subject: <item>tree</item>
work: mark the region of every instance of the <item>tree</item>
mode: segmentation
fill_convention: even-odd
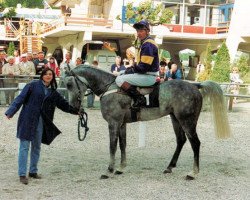
[[[250,76],[249,72],[250,70],[250,66],[248,64],[248,59],[245,55],[241,55],[239,59],[236,64],[237,68],[238,67],[240,75],[241,75],[241,79],[245,82],[249,82],[250,80]]]
[[[230,69],[230,56],[228,50],[228,49],[225,42],[223,42],[217,53],[216,59],[215,60],[215,64],[213,69],[211,73],[210,79],[219,82],[228,82],[230,78],[229,79]]]
[[[15,47],[13,42],[10,42],[8,47],[7,52],[8,56],[14,56]]]
[[[198,76],[198,81],[203,81],[208,80],[211,75],[212,69],[212,64],[211,66],[212,61],[212,57],[211,50],[212,52],[211,43],[209,42],[206,49],[205,60],[205,71],[201,72],[203,73]]]
[[[173,13],[171,10],[165,8],[163,4],[162,3],[155,5],[154,4],[152,0],[147,0],[145,1],[140,3],[138,7],[135,7],[132,2],[128,3],[126,6],[125,22],[129,24],[130,25],[140,21],[144,19],[148,21],[151,26],[155,26],[160,25],[164,23],[170,23]],[[137,49],[138,49],[140,45],[140,41],[136,38],[133,42],[133,46]],[[115,18],[119,20],[123,20],[125,19],[121,19],[120,15],[119,15]]]
[[[146,0],[148,1],[141,2],[138,7],[133,6],[133,3],[128,3],[126,6],[126,22],[130,24],[140,21],[144,19],[148,21],[151,26],[156,26],[165,23],[170,23],[173,13],[171,10],[164,8],[163,4],[159,4],[155,6],[151,0]],[[118,14],[117,19],[122,20],[120,16]]]
[[[11,7],[12,8],[6,8],[3,12],[3,17],[6,18],[11,18],[16,16],[16,13],[15,8]]]
[[[37,8],[35,7],[41,8],[45,7],[43,5],[43,0],[34,0],[36,1],[32,0],[6,0],[5,2],[5,6],[8,7],[16,7],[16,5],[20,3],[23,6],[21,7],[33,8]]]

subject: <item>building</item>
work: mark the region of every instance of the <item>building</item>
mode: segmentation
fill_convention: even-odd
[[[226,40],[228,45],[232,61],[236,55],[237,49],[249,53],[250,51],[250,27],[247,22],[250,14],[247,9],[250,7],[250,1],[240,0],[154,0],[153,3],[163,3],[163,5],[173,11],[174,15],[170,24],[166,24],[152,28],[151,34],[158,38],[160,48],[167,50],[175,62],[179,63],[179,52],[184,49],[189,49],[195,51],[195,56],[190,65],[196,66],[198,61],[203,59],[208,42],[210,42],[215,51],[222,42]],[[130,26],[122,21],[116,20],[116,16],[120,15],[124,17],[126,4],[130,1],[126,0],[121,1],[105,0],[73,0],[69,1],[61,0],[47,0],[48,4],[54,7],[58,7],[57,13],[55,18],[46,21],[42,21],[43,28],[38,35],[44,50],[48,53],[55,54],[61,51],[63,55],[68,51],[73,52],[73,60],[79,57],[85,59],[90,48],[99,48],[100,46],[92,44],[95,41],[109,41],[116,50],[117,54],[125,57],[125,50],[132,45],[134,38],[135,30]],[[136,0],[134,5],[139,4],[142,0]],[[17,36],[15,41],[20,41]],[[0,41],[4,38],[0,36]],[[27,48],[23,50],[27,51]]]

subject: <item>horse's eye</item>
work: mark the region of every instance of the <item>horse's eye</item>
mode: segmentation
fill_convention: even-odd
[[[72,89],[73,87],[73,86],[72,82],[68,82],[66,85],[66,86],[68,89]]]

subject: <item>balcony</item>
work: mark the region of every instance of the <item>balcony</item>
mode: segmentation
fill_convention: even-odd
[[[207,27],[195,25],[196,26],[192,25],[182,25],[184,26],[177,24],[164,24],[164,26],[166,26],[170,31],[170,32],[187,33],[204,34],[216,34],[217,32],[217,27]]]

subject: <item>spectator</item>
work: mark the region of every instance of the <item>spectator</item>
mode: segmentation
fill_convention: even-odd
[[[196,75],[197,73],[196,78],[196,82],[198,80],[200,75],[205,71],[205,67],[201,62],[200,60],[196,68]]]
[[[81,57],[78,57],[76,60],[76,66],[82,65],[83,61]]]
[[[0,54],[0,75],[2,75],[2,69],[3,65],[7,63],[6,58],[6,53],[3,51],[1,51]],[[0,77],[0,88],[4,88],[4,82],[2,77]],[[0,97],[1,95],[1,93],[4,93],[2,92],[0,92]],[[0,104],[1,106],[1,101]]]
[[[2,69],[3,65],[7,63],[6,58],[6,53],[3,51],[1,51],[0,54],[0,74],[2,74]]]
[[[35,67],[33,62],[32,61],[28,61],[27,58],[27,54],[22,54],[21,56],[22,60],[19,64],[20,75],[35,75],[36,73]]]
[[[75,68],[75,63],[71,60],[72,56],[72,53],[71,52],[67,52],[65,55],[65,61],[61,63],[60,67],[61,77],[65,78],[63,77],[65,77],[65,73],[66,71],[70,71],[71,69]]]
[[[29,61],[33,62],[33,58],[32,53],[27,53],[27,61]]]
[[[49,59],[48,66],[50,68],[54,71],[57,77],[61,76],[60,75],[60,70],[56,60],[54,57],[50,57]]]
[[[182,77],[182,73],[180,69],[179,70],[177,66],[175,63],[171,65],[171,69],[166,73],[166,80],[181,79]]]
[[[41,75],[42,71],[46,68],[48,67],[48,61],[49,60],[45,59],[44,51],[43,53],[42,51],[38,53],[38,59],[34,60],[34,64],[36,69],[36,75]]]
[[[14,52],[15,64],[19,64],[20,60],[19,51],[18,50],[14,50]]]
[[[160,82],[164,82],[165,80],[166,72],[167,72],[166,68],[167,64],[165,61],[161,61],[160,64],[160,69],[159,74]]]
[[[17,131],[17,136],[20,140],[19,152],[18,157],[18,174],[20,178],[20,182],[24,184],[28,184],[28,180],[26,176],[27,170],[27,164],[29,149],[31,145],[29,176],[30,178],[39,179],[42,177],[38,173],[38,163],[40,155],[41,143],[50,144],[56,135],[60,134],[60,130],[53,124],[53,120],[54,112],[56,107],[60,108],[62,111],[73,114],[79,113],[74,108],[70,106],[68,102],[63,99],[57,91],[57,86],[55,78],[55,72],[51,69],[47,68],[41,72],[40,81],[33,81],[27,84],[24,88],[20,94],[14,101],[5,113],[6,117],[9,119],[13,117],[14,115],[20,108],[22,105],[22,110],[19,115]]]
[[[5,79],[4,86],[7,88],[12,88],[17,87],[17,83],[15,83],[13,78],[14,78],[15,75],[20,75],[19,65],[15,64],[15,58],[13,56],[9,56],[7,59],[8,63],[4,64],[2,70],[2,74],[7,76],[10,79],[6,80]],[[5,91],[6,105],[9,105],[14,99],[15,95],[15,91]]]
[[[174,64],[174,62],[170,59],[170,60],[167,64],[168,68],[168,72],[171,68],[172,64]]]
[[[238,67],[234,67],[233,66],[232,71],[230,74],[230,79],[231,83],[230,87],[231,91],[234,95],[238,95],[239,93],[239,84],[242,84],[243,82],[240,78]],[[234,103],[237,103],[237,97],[234,97]]]
[[[33,59],[33,62],[38,59],[38,54],[35,52],[34,51],[32,55]]]
[[[70,71],[71,69],[75,68],[75,63],[71,60],[72,56],[71,52],[67,52],[65,55],[65,61],[61,63],[60,68],[60,74],[61,78],[60,76],[59,87],[61,88],[65,88],[64,80],[65,74],[66,71]],[[68,93],[69,92],[65,91],[61,94],[65,97],[64,98],[68,99]]]
[[[90,108],[94,108],[94,106],[95,94],[89,89],[86,91],[90,94],[87,96],[87,107]],[[98,61],[94,60],[92,63],[92,67],[97,68],[98,68]]]
[[[123,65],[121,65],[121,57],[119,56],[118,55],[115,59],[115,65],[114,63],[111,67],[111,71],[115,76],[116,74],[116,76],[120,74],[121,71],[126,70],[126,67]]]
[[[123,60],[127,63],[123,66],[125,66],[125,68],[133,67],[135,63],[134,60],[135,59],[131,59],[127,60]]]

